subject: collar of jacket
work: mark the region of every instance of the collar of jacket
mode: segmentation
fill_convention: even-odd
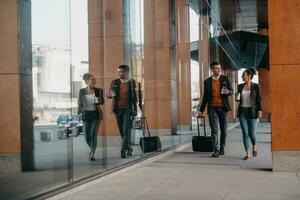
[[[221,75],[220,74],[219,79],[213,79],[211,75],[209,78],[211,80],[219,80],[224,79],[225,76],[224,75]]]
[[[226,80],[224,78],[226,77],[224,75],[220,75],[219,79],[216,79],[220,81],[220,90],[221,92],[223,82]],[[208,79],[209,83],[209,87],[213,88],[212,87],[212,81],[213,79],[211,75]]]

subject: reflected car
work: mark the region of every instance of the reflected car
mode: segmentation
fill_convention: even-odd
[[[67,133],[68,129],[71,130],[71,134],[70,136],[76,137],[83,133],[83,124],[81,120],[78,120],[76,116],[74,115],[60,115],[57,120],[58,128],[57,135],[58,139],[63,139],[67,138]]]
[[[71,121],[77,117],[74,115],[62,114],[60,115],[59,115],[56,122],[57,122],[57,125],[64,124],[70,121]]]

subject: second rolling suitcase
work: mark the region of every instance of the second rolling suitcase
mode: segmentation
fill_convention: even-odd
[[[148,125],[147,120],[145,117],[142,117],[143,135],[145,137],[141,137],[139,142],[141,147],[141,150],[144,152],[142,153],[156,152],[161,151],[161,142],[159,136],[151,136]],[[147,132],[149,136],[150,137],[146,137],[145,134],[145,127],[147,131]]]
[[[193,136],[192,141],[192,145],[193,151],[198,152],[213,152],[212,140],[211,137],[206,135],[205,119],[206,118],[202,117],[203,121],[204,132],[204,136],[200,136],[200,127],[199,121],[200,117],[197,117],[197,126],[198,134],[197,136]]]

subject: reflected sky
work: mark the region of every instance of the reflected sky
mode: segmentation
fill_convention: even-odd
[[[189,17],[190,23],[190,42],[198,41],[199,39],[199,17],[193,9],[189,8],[190,18]]]
[[[72,49],[72,61],[75,63],[79,63],[82,61],[88,61],[88,25],[87,4],[87,0],[32,0],[32,42],[33,46],[47,46],[64,48],[69,51],[71,47]],[[70,45],[70,36],[72,39],[72,47]]]

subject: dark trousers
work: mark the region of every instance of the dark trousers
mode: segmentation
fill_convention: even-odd
[[[97,145],[97,132],[99,124],[99,115],[97,110],[93,111],[84,111],[83,117],[84,121],[83,125],[85,136],[86,141],[92,152],[95,152]]]
[[[131,136],[132,120],[130,114],[130,110],[128,109],[122,109],[120,108],[116,110],[115,113],[116,118],[119,131],[122,138],[123,143],[121,152],[122,151],[130,150],[131,148],[130,140]]]
[[[97,129],[99,122],[98,118],[93,120],[88,120],[83,123],[84,127],[85,138],[87,143],[91,150],[91,152],[94,152],[96,150],[97,144]]]
[[[208,114],[209,116],[209,120],[211,131],[212,140],[213,146],[214,151],[218,151],[220,148],[220,146],[221,145],[223,148],[225,145],[226,138],[227,132],[227,114],[228,112],[222,107],[212,107],[214,106],[210,107]],[[220,145],[218,140],[218,126],[220,126],[221,136],[220,140]]]

